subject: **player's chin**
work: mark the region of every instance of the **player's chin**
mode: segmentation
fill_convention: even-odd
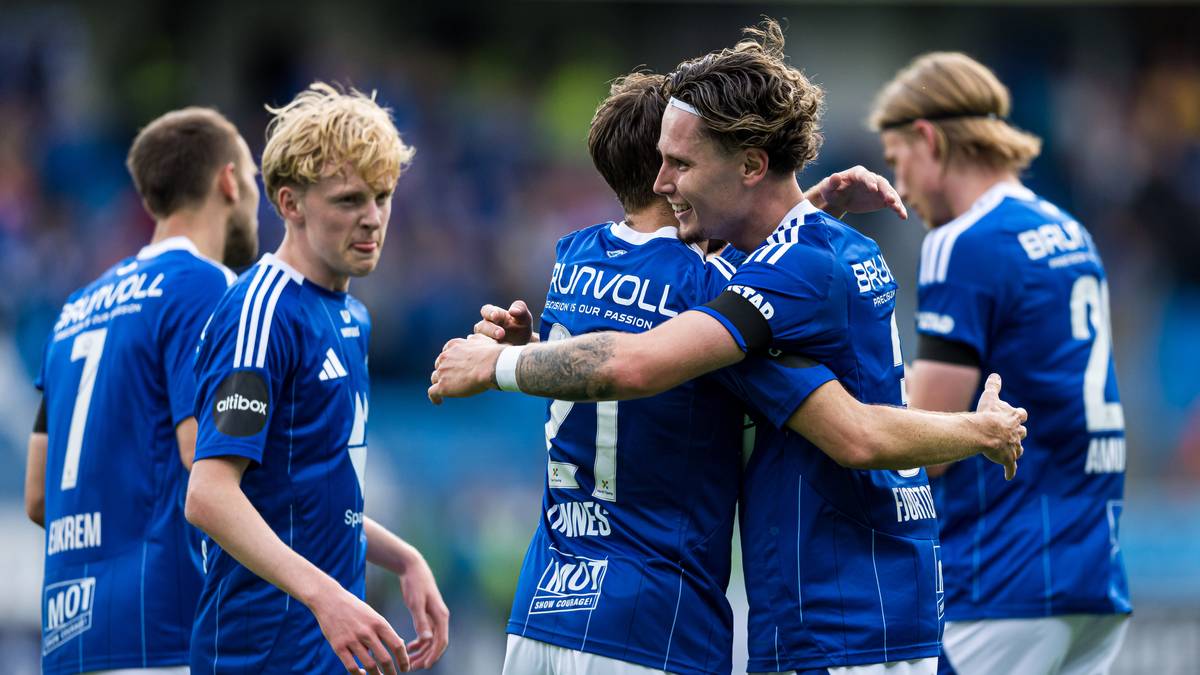
[[[350,261],[349,268],[350,276],[359,277],[365,276],[373,272],[379,263],[379,255],[377,251],[369,256],[357,255]]]
[[[681,222],[678,229],[678,235],[681,241],[687,244],[699,243],[708,239],[703,229],[693,219],[687,222]]]

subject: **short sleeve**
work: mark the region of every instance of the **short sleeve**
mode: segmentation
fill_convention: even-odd
[[[752,355],[739,363],[716,372],[717,381],[749,407],[757,411],[775,427],[783,429],[792,415],[815,390],[827,382],[836,380],[834,373],[824,365],[802,356],[771,351],[760,355]]]
[[[238,293],[227,295],[203,331],[196,359],[197,392],[194,411],[198,424],[196,460],[225,456],[245,457],[257,463],[263,462],[268,433],[274,413],[282,397],[283,383],[293,369],[293,355],[297,353],[294,326],[283,307],[266,300],[259,309],[268,316],[260,316]],[[271,297],[269,291],[262,293],[264,299]],[[244,303],[249,311],[241,311]]]
[[[214,308],[227,289],[226,276],[214,267],[210,273],[198,270],[192,273],[177,276],[174,284],[172,305],[165,311],[160,328],[164,372],[173,424],[177,425],[185,419],[194,415],[196,388],[195,358],[200,335]]]
[[[950,259],[939,269],[923,250],[921,262],[921,282],[918,287],[916,325],[917,335],[934,337],[958,343],[970,348],[982,359],[989,351],[989,336],[992,331],[991,323],[997,307],[998,280],[993,278],[995,271],[1006,266],[997,264],[995,251],[988,253],[983,241],[974,238],[960,237],[952,250]]]
[[[789,243],[776,257],[768,247],[752,254],[739,268],[724,290],[715,300],[697,309],[712,316],[724,325],[744,352],[774,346],[802,352],[804,346],[844,322],[845,307],[832,301],[832,288],[836,277],[834,257],[820,232],[797,237],[801,240]]]

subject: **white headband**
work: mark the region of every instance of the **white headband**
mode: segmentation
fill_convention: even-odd
[[[703,117],[699,111],[692,105],[676,98],[672,96],[669,100],[669,105],[689,113],[698,117]]]

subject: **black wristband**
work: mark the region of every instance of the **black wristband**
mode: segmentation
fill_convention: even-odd
[[[925,334],[918,334],[918,359],[928,360],[978,368],[981,364],[980,356],[974,348],[962,342]]]
[[[726,290],[715,299],[704,305],[725,317],[741,335],[746,344],[746,351],[750,352],[769,347],[772,337],[772,332],[769,322],[756,307],[740,294]]]

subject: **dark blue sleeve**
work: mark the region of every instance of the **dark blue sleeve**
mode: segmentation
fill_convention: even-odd
[[[750,408],[756,410],[774,426],[781,429],[785,428],[789,419],[810,394],[825,383],[836,380],[836,376],[826,366],[801,356],[779,353],[772,349],[768,354],[751,356],[737,364],[718,371],[714,374],[718,381]]]
[[[215,268],[205,270],[199,269],[193,272],[175,275],[170,286],[166,289],[170,294],[170,305],[165,308],[160,329],[164,371],[173,424],[177,425],[194,414],[196,390],[196,376],[194,368],[196,349],[202,329],[220,299],[227,289],[226,276]]]
[[[260,323],[242,319],[243,296],[233,293],[223,300],[203,333],[196,359],[197,389],[195,412],[198,424],[195,459],[228,456],[244,457],[262,464],[271,419],[281,398],[284,380],[292,368],[293,355],[298,352],[292,324],[281,301],[272,314]],[[267,341],[260,360],[257,355],[263,339]]]

